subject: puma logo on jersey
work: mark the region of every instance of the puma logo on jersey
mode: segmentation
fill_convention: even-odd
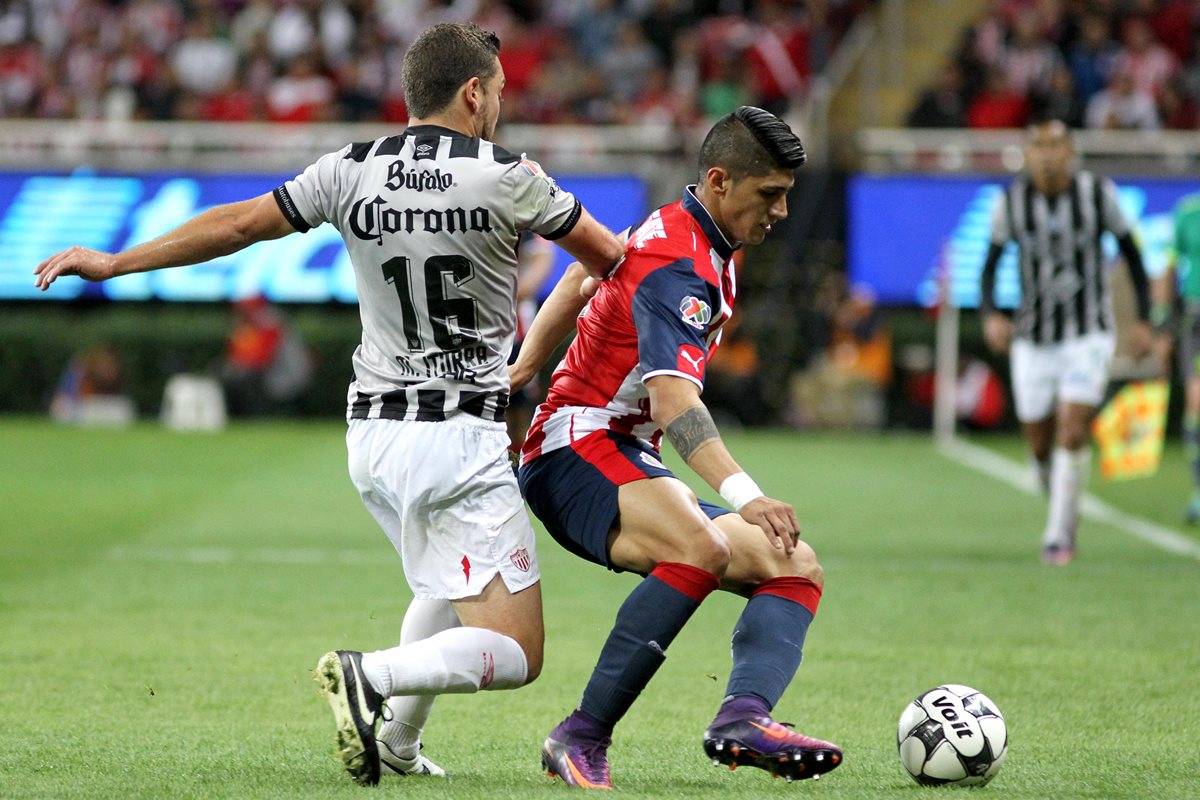
[[[679,348],[677,358],[677,367],[679,371],[697,378],[703,378],[705,355],[701,349],[692,345],[683,344]]]

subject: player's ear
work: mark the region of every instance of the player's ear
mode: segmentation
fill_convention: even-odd
[[[731,177],[728,171],[718,166],[714,166],[709,168],[705,175],[705,180],[709,189],[716,195],[722,195],[729,190],[731,182]]]
[[[472,114],[476,113],[483,103],[483,88],[481,79],[476,75],[464,83],[462,88],[463,98]]]

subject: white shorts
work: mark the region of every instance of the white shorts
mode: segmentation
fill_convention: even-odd
[[[1014,339],[1011,351],[1012,384],[1018,419],[1022,422],[1035,422],[1046,419],[1054,413],[1056,401],[1080,404],[1098,407],[1103,400],[1107,389],[1109,368],[1114,353],[1115,337],[1109,333],[1094,333],[1054,344],[1038,345],[1024,339]]]
[[[507,455],[509,439],[504,425],[461,414],[447,421],[350,420],[347,435],[350,475],[362,499],[400,554],[409,586],[417,599],[454,599],[478,596],[498,573],[513,594],[538,582],[541,577],[535,547],[535,537]]]

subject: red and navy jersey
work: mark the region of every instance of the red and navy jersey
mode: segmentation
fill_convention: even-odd
[[[623,258],[609,280],[605,281],[578,318],[578,335],[554,372],[547,400],[538,408],[523,450],[523,461],[571,444],[600,429],[638,436],[658,450],[661,432],[652,420],[646,380],[659,375],[671,375],[690,380],[703,390],[706,364],[719,343],[721,328],[731,315],[736,287],[731,257],[735,251],[689,186],[681,200],[656,210],[630,235]]]

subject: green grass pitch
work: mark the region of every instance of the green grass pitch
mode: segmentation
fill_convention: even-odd
[[[357,498],[346,475],[341,423],[238,425],[219,435],[175,435],[148,423],[126,432],[73,430],[26,419],[6,419],[0,430],[0,798],[324,798],[368,796],[346,778],[332,751],[332,718],[309,678],[318,655],[331,648],[373,649],[394,643],[408,595],[398,559]],[[897,764],[894,726],[902,707],[921,691],[948,681],[968,684],[989,694],[1007,717],[1011,750],[997,779],[971,797],[1038,798],[1200,798],[1200,560],[1163,551],[1112,527],[1085,521],[1077,562],[1066,569],[1044,567],[1036,557],[1044,502],[941,457],[927,438],[763,433],[728,435],[732,451],[771,495],[792,500],[827,573],[827,587],[799,675],[777,709],[778,718],[845,746],[846,763],[821,781],[787,785],[753,769],[714,769],[700,752],[700,735],[719,701],[729,669],[729,631],[741,608],[735,598],[714,594],[675,643],[665,666],[619,729],[610,753],[618,796],[657,798],[916,798],[948,792],[917,787]],[[521,691],[441,698],[426,732],[427,754],[454,773],[451,781],[413,780],[385,784],[378,795],[423,798],[559,798],[570,794],[537,767],[539,740],[576,702],[618,605],[635,581],[576,560],[547,538],[541,545],[547,615],[547,661],[541,680]],[[1123,511],[1175,528],[1189,486],[1179,444],[1172,442],[1159,477],[1123,484],[1092,483],[1093,491]],[[1019,459],[1020,443],[999,437],[984,443]]]

